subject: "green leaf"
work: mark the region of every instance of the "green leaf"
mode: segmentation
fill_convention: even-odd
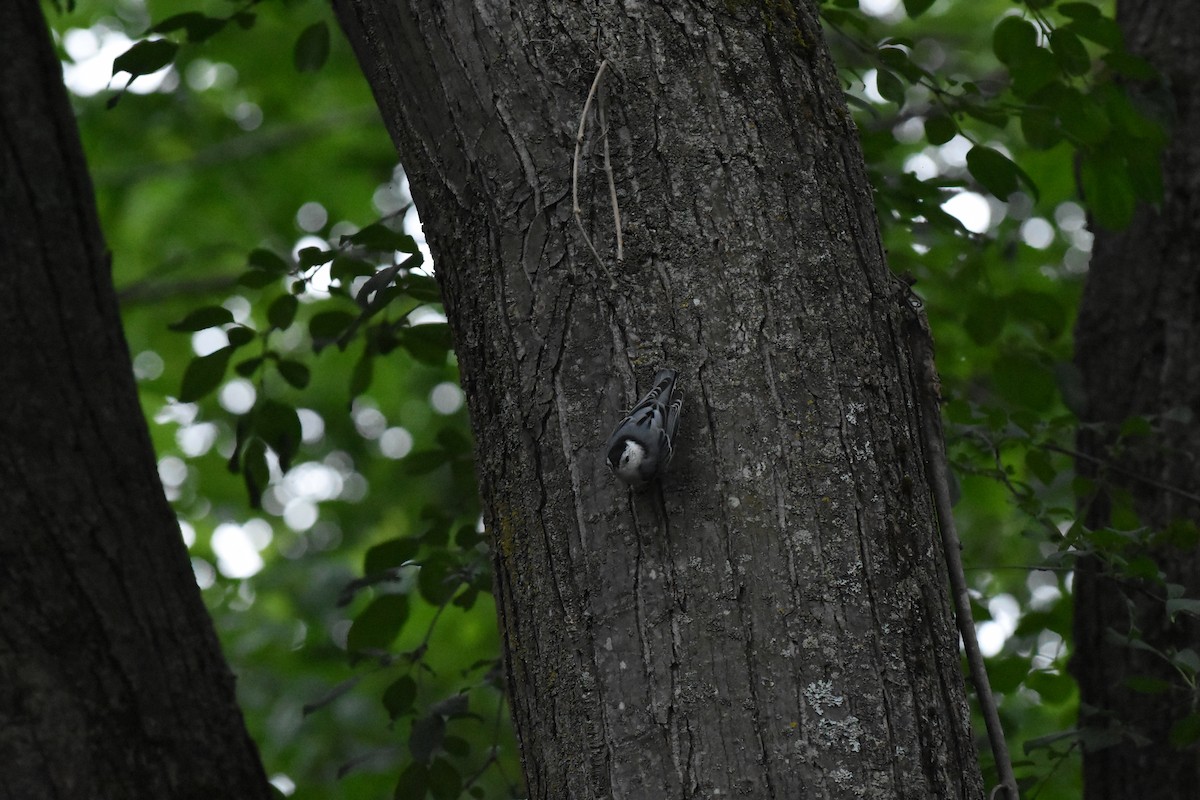
[[[993,50],[998,59],[1003,63],[1010,66],[1020,62],[1038,49],[1036,28],[1028,21],[1018,16],[1006,16],[998,24],[993,33]]]
[[[1068,2],[1060,4],[1057,8],[1057,11],[1064,16],[1078,20],[1086,20],[1095,19],[1101,16],[1100,9],[1091,3],[1081,2]]]
[[[298,306],[298,300],[294,295],[286,294],[278,297],[271,303],[267,310],[267,319],[272,328],[283,330],[290,327],[295,317]]]
[[[450,461],[450,457],[445,451],[438,449],[424,450],[413,452],[404,457],[400,464],[403,474],[407,476],[417,476],[427,474],[444,465]]]
[[[1114,84],[1107,84],[1094,89],[1093,94],[1102,105],[1107,116],[1112,122],[1114,127],[1124,135],[1132,139],[1145,140],[1153,144],[1156,148],[1166,143],[1167,137],[1162,124],[1151,116],[1144,110],[1134,105],[1127,93]]]
[[[358,277],[374,275],[377,267],[365,260],[344,255],[338,255],[332,262],[330,273],[331,279],[339,281],[345,288],[349,288],[354,279]]]
[[[282,359],[276,362],[276,367],[280,374],[288,384],[298,389],[304,389],[310,384],[311,374],[309,368],[304,364],[297,361]]]
[[[400,231],[394,230],[383,222],[377,222],[362,229],[353,234],[343,236],[341,242],[355,244],[370,250],[381,252],[391,252],[418,253],[419,249],[413,237]]]
[[[1042,150],[1051,148],[1060,142],[1063,136],[1058,126],[1057,116],[1051,110],[1031,105],[1022,111],[1020,119],[1022,133],[1029,145],[1036,149]]]
[[[1056,109],[1062,130],[1077,141],[1087,144],[1097,144],[1105,140],[1110,134],[1112,126],[1104,107],[1096,98],[1073,89],[1068,89],[1059,95]]]
[[[301,33],[296,43],[293,54],[295,67],[298,72],[310,72],[319,70],[326,62],[329,56],[331,39],[328,24],[324,21],[320,21],[309,26]]]
[[[177,332],[193,332],[235,322],[232,313],[226,308],[222,306],[208,306],[191,311],[182,320],[168,325],[168,329]]]
[[[454,428],[447,427],[439,430],[435,437],[435,441],[446,451],[451,454],[462,455],[470,454],[472,450],[472,446],[471,441],[458,430]]]
[[[410,273],[404,280],[405,293],[414,298],[429,303],[442,303],[442,297],[439,285],[435,279],[424,275],[415,275]]]
[[[188,42],[194,44],[203,42],[224,28],[227,20],[222,18],[208,16],[198,12],[187,12],[168,17],[150,28],[148,33],[155,33],[166,34],[181,29],[185,30]]]
[[[395,800],[423,800],[428,793],[429,779],[427,766],[415,760],[403,770],[399,778],[394,795]]]
[[[1037,692],[1046,701],[1057,705],[1068,701],[1073,695],[1075,688],[1075,683],[1067,674],[1038,671],[1030,674],[1025,682],[1027,687]]]
[[[455,545],[461,549],[468,549],[473,547],[478,543],[483,540],[482,534],[476,530],[475,525],[470,524],[460,526],[457,530],[454,537]]]
[[[370,386],[373,375],[373,357],[368,349],[356,363],[352,373],[349,388],[349,395],[351,400],[362,394]]]
[[[455,598],[450,602],[455,606],[467,610],[471,609],[478,598],[479,591],[473,588],[470,588],[453,597]]]
[[[1122,51],[1106,53],[1102,59],[1109,68],[1123,76],[1142,81],[1151,81],[1157,78],[1158,74],[1154,67],[1146,60],[1138,56]]]
[[[368,549],[364,557],[364,573],[368,575],[375,575],[390,569],[398,568],[415,557],[419,549],[420,543],[416,539],[409,537],[401,537],[387,540]]]
[[[1081,40],[1069,28],[1056,28],[1049,36],[1050,48],[1064,72],[1071,75],[1086,75],[1091,69],[1091,58]]]
[[[1078,18],[1069,24],[1069,28],[1078,35],[1103,46],[1114,53],[1118,53],[1124,51],[1124,39],[1122,30],[1115,20],[1104,16],[1097,16],[1090,19]]]
[[[354,620],[347,636],[347,648],[354,653],[386,650],[393,642],[399,634],[408,617],[409,603],[408,596],[401,594],[385,594],[373,600]]]
[[[471,750],[471,745],[467,740],[457,736],[450,735],[446,735],[443,740],[442,746],[445,751],[451,755],[456,756],[461,758],[469,755]]]
[[[1144,694],[1161,694],[1169,691],[1173,688],[1172,684],[1168,681],[1152,677],[1140,675],[1133,675],[1125,678],[1123,682],[1125,686],[1136,692]]]
[[[450,522],[438,514],[436,509],[428,506],[425,511],[432,513],[425,515],[431,523],[420,536],[422,543],[435,550],[442,550],[446,549],[450,536]]]
[[[432,714],[413,722],[409,739],[409,748],[415,762],[428,763],[434,753],[440,748],[445,732],[446,723],[444,718],[437,714]]]
[[[264,357],[258,356],[241,361],[234,366],[235,373],[243,377],[249,377],[256,372],[264,361]]]
[[[432,366],[444,366],[448,355],[452,348],[452,338],[449,326],[445,323],[429,323],[403,329],[401,342],[404,348],[417,360]]]
[[[1192,520],[1177,519],[1172,521],[1162,533],[1163,538],[1166,543],[1181,550],[1186,550],[1194,548],[1200,543],[1200,527]]]
[[[251,427],[249,415],[239,415],[235,424],[235,438],[233,451],[230,455],[226,466],[231,474],[237,474],[241,467],[241,459],[245,445],[251,434]]]
[[[414,679],[407,675],[401,677],[388,686],[382,697],[382,701],[392,721],[410,712],[417,694],[417,687]]]
[[[336,341],[345,330],[353,323],[357,316],[356,314],[342,310],[330,310],[314,314],[309,320],[309,333],[315,345],[319,344],[323,346]]]
[[[906,88],[903,81],[893,73],[885,69],[878,69],[877,74],[877,87],[880,95],[886,100],[903,107],[906,97]]]
[[[1018,181],[1024,174],[1012,160],[995,149],[982,145],[975,145],[967,154],[966,158],[968,170],[973,177],[998,199],[1005,200],[1018,189]]]
[[[327,250],[317,247],[305,247],[300,250],[298,254],[298,262],[301,268],[306,270],[330,262],[337,255],[335,251],[331,250]]]
[[[269,484],[270,472],[266,457],[265,445],[261,439],[254,437],[248,442],[244,451],[242,466],[242,472],[249,499],[249,505],[255,509],[261,508],[262,493]]]
[[[113,77],[122,71],[130,74],[131,80],[139,76],[156,72],[172,62],[179,48],[176,43],[164,39],[139,41],[128,50],[114,59],[112,69]]]
[[[256,332],[252,329],[244,326],[237,326],[227,330],[226,333],[230,346],[238,349],[255,340],[256,336]]]
[[[397,293],[387,291],[394,283],[402,268],[402,264],[394,264],[378,271],[361,284],[355,296],[355,300],[362,308],[373,311],[380,309],[388,303]]]
[[[1044,88],[1054,83],[1059,73],[1058,63],[1052,53],[1042,48],[1037,48],[1030,51],[1019,61],[1009,66],[1012,79],[1012,91],[1019,98],[1028,99]]]
[[[948,114],[938,113],[926,118],[924,127],[926,138],[932,145],[942,145],[954,138],[958,131],[958,125]]]
[[[255,431],[267,442],[278,457],[281,469],[286,472],[290,468],[292,460],[298,451],[302,438],[302,429],[296,409],[285,403],[271,399],[260,402],[255,410],[253,421]]]
[[[1057,472],[1054,468],[1050,457],[1045,451],[1037,449],[1028,449],[1025,454],[1025,464],[1029,473],[1048,486],[1057,477]]]
[[[936,0],[904,0],[904,7],[909,17],[916,18],[930,7]]]
[[[179,402],[194,402],[209,394],[219,386],[223,378],[234,347],[226,346],[210,354],[192,359],[185,370],[179,397]]]
[[[1189,747],[1200,739],[1200,714],[1192,713],[1174,723],[1169,734],[1169,740],[1172,746],[1179,748]]]
[[[248,264],[253,267],[282,275],[291,271],[291,264],[273,252],[262,248],[258,248],[251,251],[248,256]]]
[[[992,106],[971,103],[963,106],[963,110],[970,116],[981,121],[999,128],[1004,129],[1007,125],[1011,117],[1006,110]]]
[[[927,75],[925,71],[912,62],[907,51],[897,46],[882,46],[877,50],[877,55],[881,63],[910,83],[918,81]]]
[[[438,606],[445,602],[458,590],[459,582],[449,580],[449,576],[452,565],[447,555],[436,553],[423,562],[418,574],[418,588],[422,597],[432,605]]]
[[[457,770],[445,759],[439,758],[432,761],[429,770],[429,780],[430,790],[436,800],[457,800],[462,790],[462,779]]]

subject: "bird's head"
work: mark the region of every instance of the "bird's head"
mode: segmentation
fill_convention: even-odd
[[[608,454],[608,463],[610,468],[621,481],[628,485],[638,485],[645,482],[639,470],[646,457],[646,450],[642,445],[631,439],[627,438],[615,444]]]

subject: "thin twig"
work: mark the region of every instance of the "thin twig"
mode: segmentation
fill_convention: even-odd
[[[1019,794],[1004,733],[977,638],[961,556],[961,546],[953,516],[949,477],[939,405],[938,380],[928,325],[915,297],[910,297],[905,300],[909,317],[907,326],[910,347],[918,372],[918,415],[928,477],[930,482],[949,575],[958,626],[999,777],[999,783],[990,796],[996,798],[1000,789],[1004,789],[1010,800],[1019,800]]]
[[[617,284],[611,273],[598,252],[583,223],[582,212],[578,197],[578,183],[579,169],[588,113],[607,65],[607,59],[601,61],[585,101],[581,115],[576,140],[572,171],[572,190],[573,212],[578,226],[585,241],[603,272],[608,276],[610,283],[610,288],[615,289]]]
[[[621,219],[613,171],[611,166],[608,130],[605,113],[605,105],[603,95],[598,102],[598,115],[602,133],[604,170],[607,178],[614,219],[616,238],[616,260],[619,266],[623,261],[623,243]]]
[[[165,281],[153,279],[144,279],[127,285],[117,290],[118,301],[124,308],[139,304],[153,303],[183,297],[203,296],[228,290],[237,285],[237,274],[182,279],[175,281]]]
[[[481,767],[463,783],[461,791],[465,792],[494,764],[498,765],[504,779],[507,784],[507,776],[503,774],[503,769],[499,762],[498,754],[499,748],[499,730],[501,715],[505,702],[503,692],[498,699],[493,731],[493,740],[490,754]]]
[[[1194,494],[1175,486],[1125,468],[1109,460],[1084,453],[1073,449],[1062,447],[1055,444],[1047,443],[1040,446],[1044,449],[1070,456],[1104,467],[1129,478],[1196,503],[1200,503],[1200,495]]]

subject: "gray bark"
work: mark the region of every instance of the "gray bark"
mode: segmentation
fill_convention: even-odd
[[[728,3],[426,2],[335,0],[335,9],[367,75],[402,158],[436,259],[476,435],[481,493],[494,544],[496,592],[513,707],[531,798],[795,797],[980,797],[982,793],[915,417],[915,380],[901,334],[901,292],[886,270],[860,150],[812,5]],[[606,472],[603,440],[661,365],[678,368],[686,401],[673,469],[661,491],[631,496]],[[602,95],[624,230],[625,260],[618,266],[596,118],[582,168],[581,206],[614,286],[580,237],[571,214],[571,169],[575,130],[600,59],[611,64]]]
[[[7,798],[267,798],[270,790],[234,699],[233,683],[194,580],[175,518],[164,497],[134,383],[81,145],[48,30],[37,0],[0,3],[0,219],[0,445],[0,760],[0,796]]]
[[[1138,440],[1120,456],[1121,472],[1098,468],[1090,461],[1079,463],[1080,470],[1130,492],[1136,512],[1145,525],[1159,529],[1180,518],[1200,522],[1200,505],[1162,487],[1171,486],[1196,496],[1200,489],[1200,300],[1200,135],[1200,4],[1199,0],[1121,0],[1117,14],[1130,50],[1150,60],[1166,79],[1175,109],[1170,143],[1164,155],[1165,198],[1160,209],[1140,208],[1128,229],[1115,233],[1099,230],[1076,329],[1077,359],[1089,404],[1086,422],[1108,423],[1107,433],[1093,430],[1080,434],[1079,449],[1091,456],[1109,460],[1115,431],[1127,417],[1191,410],[1193,417],[1167,419],[1158,434]],[[1200,631],[1195,619],[1182,614],[1171,625],[1162,603],[1162,585],[1135,586],[1106,577],[1099,561],[1082,561],[1075,583],[1075,652],[1072,669],[1079,682],[1082,702],[1098,711],[1081,722],[1123,733],[1119,745],[1084,753],[1085,798],[1096,800],[1136,797],[1153,800],[1195,796],[1200,779],[1200,749],[1177,749],[1169,744],[1170,728],[1195,708],[1194,694],[1171,667],[1147,652],[1113,644],[1106,635],[1110,627],[1124,634],[1132,625],[1148,644],[1168,652],[1197,647]],[[1200,597],[1200,551],[1193,542],[1151,549],[1167,581],[1184,586],[1187,598]],[[1157,677],[1177,685],[1175,690],[1160,694],[1136,693],[1124,683],[1131,676]],[[1103,498],[1091,509],[1090,526],[1107,524],[1110,508]],[[1132,473],[1158,483],[1130,479]]]

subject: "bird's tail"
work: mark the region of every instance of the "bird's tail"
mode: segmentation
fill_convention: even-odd
[[[664,368],[657,372],[651,389],[642,399],[635,408],[640,409],[655,406],[660,406],[665,409],[670,404],[677,373],[674,369]]]

